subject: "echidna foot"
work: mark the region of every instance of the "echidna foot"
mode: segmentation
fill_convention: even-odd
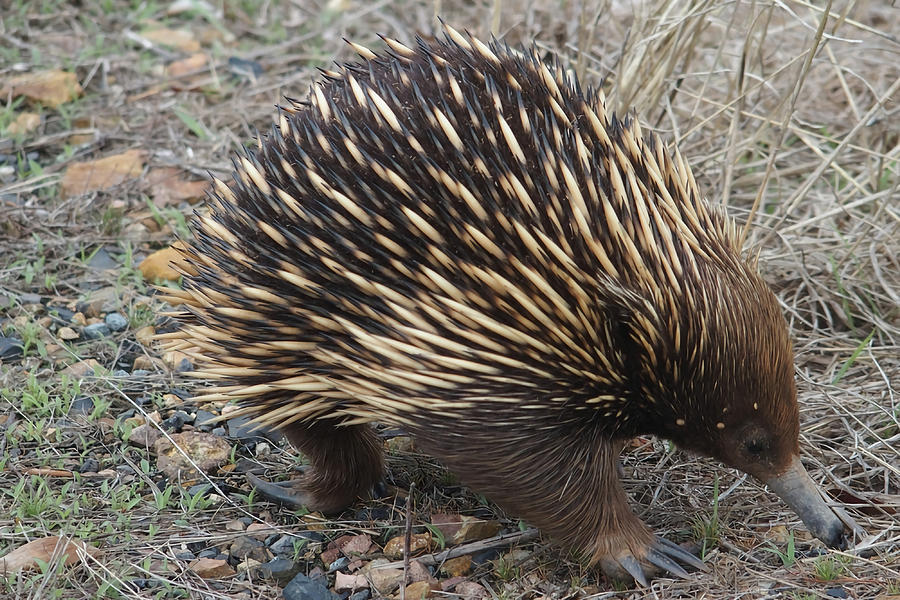
[[[303,490],[302,482],[297,480],[291,480],[279,482],[271,482],[265,481],[256,476],[251,473],[247,473],[247,478],[252,487],[258,491],[261,495],[271,501],[293,507],[307,507],[315,501],[310,494]]]
[[[301,475],[297,478],[280,482],[267,482],[249,472],[247,476],[248,482],[264,497],[271,501],[295,508],[303,507],[312,511],[319,511],[325,514],[335,514],[339,513],[351,505],[357,498],[357,494],[346,490],[331,489],[327,491],[320,489],[316,489],[316,478],[311,474],[315,471],[308,466],[301,469]]]
[[[604,573],[613,580],[624,581],[631,579],[643,586],[647,586],[649,579],[662,573],[667,573],[685,579],[689,577],[689,573],[677,561],[699,570],[707,571],[708,567],[698,558],[678,545],[664,538],[655,537],[653,541],[644,551],[642,560],[638,560],[632,553],[626,550],[621,553],[601,558],[599,564]]]

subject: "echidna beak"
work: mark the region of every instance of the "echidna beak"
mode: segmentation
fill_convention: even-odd
[[[782,473],[767,480],[766,484],[796,512],[811,533],[831,548],[843,549],[847,548],[847,540],[844,534],[844,524],[835,512],[828,506],[821,491],[812,480],[800,461],[799,456],[794,455],[787,470]]]

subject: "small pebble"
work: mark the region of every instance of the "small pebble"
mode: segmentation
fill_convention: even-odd
[[[331,563],[328,568],[328,572],[332,572],[337,571],[345,567],[350,561],[350,559],[346,557],[340,557]]]
[[[285,558],[275,558],[257,567],[255,571],[257,577],[273,580],[281,586],[287,585],[291,579],[297,575],[300,571],[301,565]]]
[[[290,535],[282,535],[268,546],[270,551],[274,554],[278,555],[293,556],[294,550],[295,537]]]
[[[100,470],[100,466],[99,462],[95,459],[87,459],[78,467],[78,472],[85,473],[95,473]]]
[[[265,442],[260,442],[256,444],[254,451],[257,457],[268,456],[271,452],[271,447],[269,443]]]
[[[109,327],[104,323],[96,323],[85,326],[83,331],[86,338],[91,339],[99,339],[108,336],[111,332]]]
[[[475,565],[480,565],[497,558],[501,555],[498,549],[492,548],[476,553],[472,555],[472,563]]]
[[[249,536],[240,536],[233,541],[229,548],[229,552],[231,556],[242,560],[248,557],[257,560],[263,559],[267,561],[268,559],[262,542]]]
[[[391,512],[390,508],[378,506],[374,507],[369,507],[361,509],[356,512],[355,519],[359,521],[380,521],[389,520],[391,516]],[[386,494],[381,494],[376,490],[375,498],[381,498],[386,496]]]
[[[202,494],[201,495],[209,493],[212,489],[211,485],[207,483],[192,485],[187,491],[188,495],[192,497],[198,494]]]
[[[35,305],[39,305],[42,303],[41,294],[27,292],[19,295],[19,301],[24,305],[32,304]]]
[[[262,427],[255,423],[250,423],[250,417],[235,417],[226,422],[228,430],[228,436],[234,439],[247,441],[251,440],[262,441],[265,437],[271,441],[276,442],[280,439],[281,435],[278,431],[264,426]]]
[[[103,270],[116,269],[119,265],[117,261],[113,258],[105,248],[101,248],[93,254],[89,260],[88,265],[91,269]]]
[[[49,313],[55,320],[61,324],[70,324],[75,312],[66,308],[58,306],[48,306],[47,309]]]
[[[297,531],[296,533],[297,537],[301,538],[306,539],[312,542],[323,542],[324,538],[323,534],[315,531]]]
[[[127,320],[120,313],[109,313],[104,320],[109,329],[115,332],[126,330],[128,326]]]
[[[211,422],[216,416],[214,413],[200,409],[195,412],[194,425],[200,432],[208,432],[214,427],[215,423]]]
[[[145,589],[154,588],[160,585],[162,583],[156,580],[143,578],[131,579],[132,584],[139,589]]]
[[[282,591],[284,600],[333,600],[331,591],[324,585],[320,579],[313,579],[301,573],[296,575]]]
[[[24,352],[24,345],[21,339],[10,337],[4,337],[0,336],[0,360],[8,360],[21,357]]]
[[[180,410],[174,413],[169,417],[161,422],[160,423],[161,428],[167,431],[180,431],[184,425],[191,420],[191,416]]]
[[[228,58],[228,67],[230,72],[234,75],[240,78],[254,81],[263,75],[263,68],[259,62],[232,56]]]
[[[90,396],[78,395],[72,401],[68,413],[69,417],[80,416],[88,416],[93,412],[95,405],[93,400]]]

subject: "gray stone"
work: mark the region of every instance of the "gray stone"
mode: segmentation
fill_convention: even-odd
[[[105,318],[105,323],[112,331],[116,332],[125,330],[128,326],[128,321],[119,313],[114,312],[108,314]]]
[[[326,586],[322,579],[312,579],[302,573],[296,575],[283,590],[283,596],[284,600],[332,600],[336,597]]]
[[[275,581],[280,586],[285,586],[300,572],[301,564],[285,558],[275,558],[255,568],[254,571],[256,577]]]
[[[99,339],[108,336],[111,332],[109,327],[104,323],[93,323],[95,324],[88,325],[84,327],[83,332],[86,338],[91,339]]]

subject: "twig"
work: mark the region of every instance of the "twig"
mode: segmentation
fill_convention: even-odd
[[[412,527],[412,511],[413,495],[415,483],[411,481],[407,497],[405,519],[405,530],[403,560],[403,585],[401,588],[400,596],[401,600],[405,600],[405,591],[406,587],[409,583],[409,573],[410,554]]]
[[[526,543],[537,539],[541,533],[533,527],[525,531],[508,534],[504,534],[458,546],[438,553],[427,554],[416,558],[420,563],[427,565],[434,565],[459,556],[479,552],[486,549],[507,546],[519,543]],[[396,561],[377,567],[380,568],[398,568],[404,565],[404,561]]]

